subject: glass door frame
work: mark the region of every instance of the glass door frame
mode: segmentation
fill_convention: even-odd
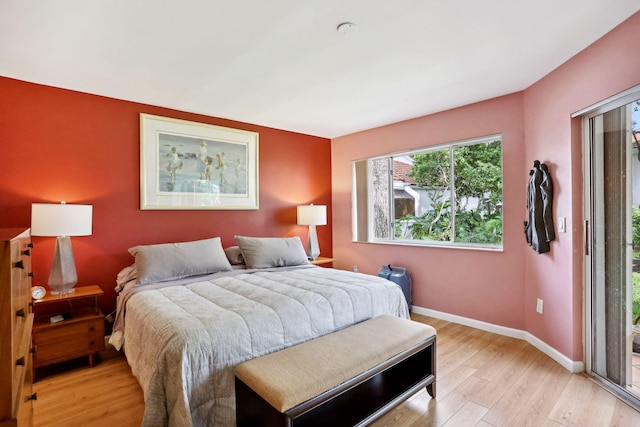
[[[594,320],[593,291],[594,274],[592,265],[594,245],[593,246],[594,214],[593,210],[597,207],[592,204],[596,196],[598,188],[594,188],[594,174],[592,168],[595,154],[592,149],[591,119],[607,112],[624,106],[640,99],[640,85],[638,85],[573,114],[571,118],[582,117],[583,199],[583,227],[582,240],[584,260],[583,265],[584,285],[583,316],[584,320],[583,331],[583,349],[585,361],[585,369],[587,374],[595,378],[613,392],[636,407],[640,406],[640,396],[634,394],[624,388],[614,384],[605,378],[595,373],[593,363],[593,343],[594,335],[592,329]],[[630,299],[627,305],[627,318],[631,318],[630,309]],[[631,350],[629,345],[629,354]]]

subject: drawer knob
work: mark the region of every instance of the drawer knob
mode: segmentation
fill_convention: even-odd
[[[30,277],[34,277],[34,273],[33,272],[29,272],[28,275]]]
[[[30,256],[30,249],[25,249],[27,250],[22,251],[22,254],[28,256]]]
[[[27,244],[27,247],[32,248],[34,247],[33,243],[31,242]]]
[[[16,268],[24,269],[24,261],[22,260],[18,260],[20,261],[15,262],[14,267],[15,265],[15,269]]]
[[[37,393],[34,393],[30,395],[27,399],[28,401],[31,400],[37,400]]]
[[[26,364],[25,357],[21,357],[16,360],[16,365],[19,366],[24,366]]]
[[[26,316],[24,308],[21,308],[16,311],[16,316],[19,317],[24,317]]]

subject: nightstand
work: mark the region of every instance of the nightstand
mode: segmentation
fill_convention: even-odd
[[[104,320],[98,304],[103,292],[98,286],[81,286],[75,288],[74,292],[66,295],[48,295],[40,300],[34,300],[33,309],[35,317],[32,335],[34,352],[33,359],[33,367],[36,368],[88,355],[90,367],[94,365],[94,354],[105,349],[104,336]],[[52,322],[50,318],[57,315],[64,315],[65,319],[57,322]]]
[[[323,257],[319,257],[312,261],[311,260],[311,264],[316,265],[318,265],[332,263],[335,261],[335,258]]]

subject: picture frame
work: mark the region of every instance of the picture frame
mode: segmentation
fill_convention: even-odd
[[[258,154],[259,134],[254,132],[195,122],[140,113],[140,210],[255,210],[259,209],[258,176]]]

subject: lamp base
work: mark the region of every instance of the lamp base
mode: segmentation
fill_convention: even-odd
[[[316,230],[316,225],[310,225],[309,227],[308,238],[307,242],[306,253],[310,260],[314,260],[319,257],[320,252],[318,240]]]
[[[77,282],[77,274],[72,249],[70,237],[57,237],[50,273],[48,284],[52,291],[52,295],[65,295],[75,291],[73,289]]]

